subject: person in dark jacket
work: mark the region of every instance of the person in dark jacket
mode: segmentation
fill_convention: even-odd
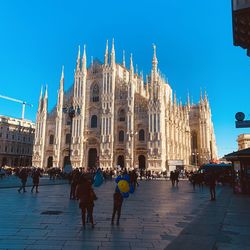
[[[175,175],[173,171],[171,171],[170,174],[170,178],[172,185],[173,188],[175,185]]]
[[[93,214],[94,202],[97,198],[92,188],[91,183],[85,175],[81,176],[78,184],[76,188],[76,196],[79,200],[79,208],[81,208],[82,214],[82,223],[84,228],[85,228],[86,222],[86,212],[87,212],[91,225],[92,223],[92,228],[94,228]]]
[[[38,190],[38,189],[40,177],[42,177],[42,176],[39,169],[37,169],[33,171],[32,175],[33,185],[31,191],[32,193],[35,187],[36,189],[36,193],[40,192]]]
[[[27,191],[25,189],[28,176],[28,173],[26,169],[24,168],[23,167],[19,174],[19,179],[20,177],[21,181],[22,184],[18,190],[19,194],[22,189],[24,193],[25,192]]]
[[[75,200],[76,198],[75,193],[76,195],[76,187],[79,180],[80,174],[79,170],[77,169],[76,169],[70,174],[72,175],[71,184],[70,195],[70,199]]]
[[[215,201],[216,199],[216,189],[215,191],[216,185],[216,176],[214,172],[213,171],[209,174],[208,178],[208,182],[210,190],[211,201]]]
[[[123,197],[119,190],[118,189],[117,187],[113,196],[114,203],[113,207],[113,211],[112,216],[111,225],[114,225],[114,220],[116,212],[117,212],[117,223],[115,224],[119,225],[119,222],[121,213],[121,209],[123,201]]]

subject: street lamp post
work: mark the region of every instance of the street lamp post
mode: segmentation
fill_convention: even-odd
[[[68,114],[68,116],[70,119],[70,132],[69,149],[68,153],[69,161],[69,165],[71,165],[71,145],[72,131],[73,119],[76,115],[80,115],[80,111],[81,112],[79,105],[76,109],[72,106],[74,105],[69,106],[71,107],[67,106],[63,107],[63,112],[66,114]]]
[[[197,150],[196,148],[192,154],[194,157],[195,165],[197,169],[198,163],[198,158],[199,152],[198,154]]]
[[[133,150],[132,159],[132,166],[134,169],[134,164],[135,160],[134,162],[135,154],[135,139],[136,137],[135,136],[139,133],[137,132],[133,131],[135,132],[130,131],[126,134],[128,134],[132,141],[132,145],[131,145]]]

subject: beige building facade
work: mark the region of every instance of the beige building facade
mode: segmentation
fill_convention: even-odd
[[[240,134],[238,137],[237,141],[238,143],[238,150],[247,149],[245,148],[250,148],[250,134]]]
[[[35,124],[31,121],[20,119],[4,116],[0,116],[0,166],[20,167],[21,166],[31,166],[32,164],[33,141],[35,132]]]
[[[103,64],[95,59],[87,69],[87,60],[85,47],[81,58],[79,49],[74,78],[74,84],[68,91],[64,91],[64,71],[62,71],[56,107],[48,113],[48,89],[46,88],[44,96],[41,91],[36,123],[36,130],[33,154],[33,165],[37,167],[58,167],[62,168],[69,163],[69,152],[72,166],[90,168],[99,166],[103,168],[117,167],[126,168],[141,168],[159,171],[165,171],[177,166],[181,167],[209,162],[212,158],[217,158],[217,152],[210,107],[206,95],[201,96],[199,104],[190,104],[189,97],[186,106],[179,102],[173,92],[171,87],[161,74],[158,68],[158,63],[155,45],[153,54],[151,74],[145,78],[134,69],[132,55],[130,57],[130,66],[127,70],[124,56],[121,64],[116,62],[114,41],[110,53],[107,41]],[[75,110],[73,120],[62,110],[68,110],[71,106]],[[193,161],[193,153],[198,160]]]

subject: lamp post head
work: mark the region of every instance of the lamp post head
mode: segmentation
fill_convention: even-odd
[[[74,108],[72,107],[74,106],[71,106],[68,111],[69,116],[71,119],[75,116],[75,112],[76,113]]]

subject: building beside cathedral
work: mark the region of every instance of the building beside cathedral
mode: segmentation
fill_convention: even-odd
[[[15,167],[24,167],[31,166],[32,162],[32,155],[34,138],[35,130],[35,124],[29,120],[21,119],[5,116],[0,115],[0,167],[4,166]]]
[[[62,168],[70,162],[73,167],[81,167],[90,168],[98,166],[102,168],[118,167],[125,168],[137,167],[157,171],[170,170],[175,167],[182,167],[201,164],[217,158],[216,144],[209,102],[206,94],[202,95],[198,104],[190,104],[189,97],[185,106],[173,95],[171,87],[161,74],[158,68],[158,63],[155,45],[153,56],[151,74],[144,79],[142,75],[134,71],[133,60],[131,54],[129,70],[126,67],[124,55],[122,64],[116,62],[114,42],[113,41],[110,54],[107,41],[103,64],[95,59],[87,69],[87,60],[85,47],[81,58],[79,49],[74,77],[74,84],[68,91],[64,91],[64,69],[62,73],[58,93],[57,103],[52,111],[48,113],[48,89],[46,88],[44,96],[41,90],[36,122],[36,128],[33,152],[33,166],[45,168],[54,167]],[[68,114],[63,112],[71,107],[74,116],[71,120]]]

